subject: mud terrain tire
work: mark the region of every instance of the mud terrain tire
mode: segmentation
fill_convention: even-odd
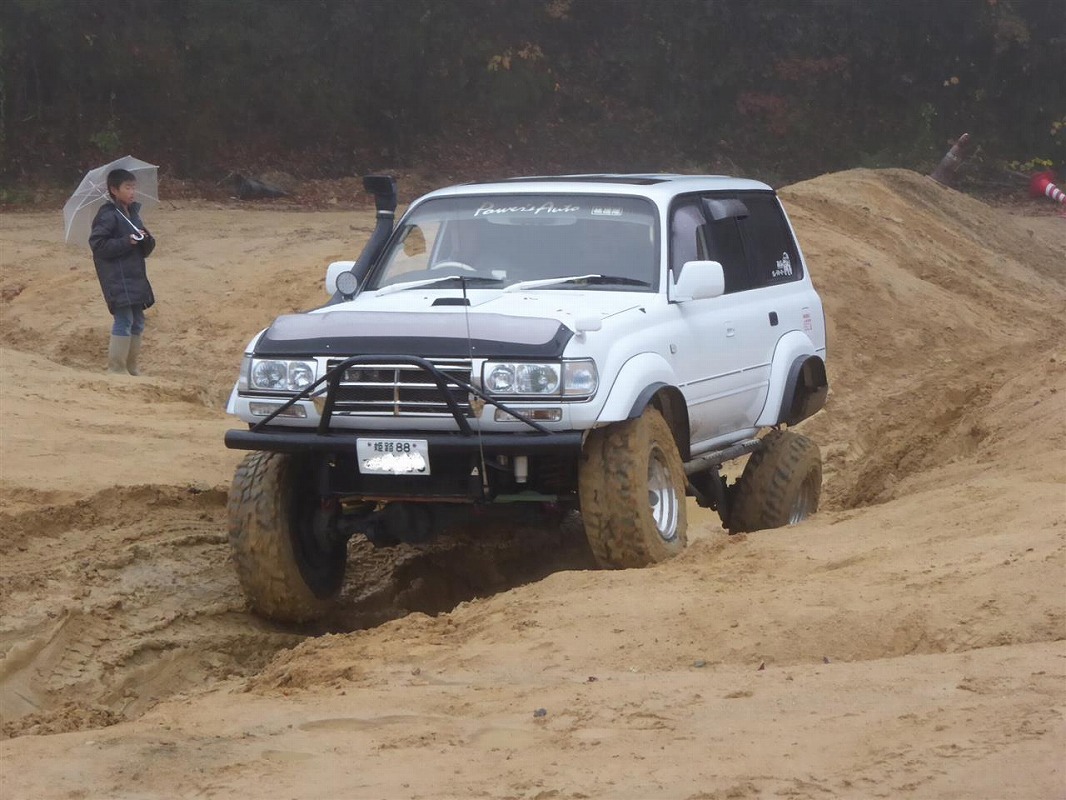
[[[307,471],[299,469],[299,459],[288,454],[253,452],[244,458],[235,471],[227,506],[229,539],[240,584],[253,609],[263,616],[276,621],[302,623],[321,617],[327,612],[342,586],[346,565],[346,546],[343,542],[325,548],[315,539],[312,528],[317,502]]]
[[[733,489],[733,500],[727,527],[734,533],[771,529],[798,523],[817,511],[821,492],[822,466],[819,448],[811,439],[789,431],[772,431],[763,438],[763,447],[751,455],[740,478]]]
[[[640,417],[592,431],[588,437],[579,473],[579,492],[582,518],[590,547],[599,565],[608,568],[640,567],[673,558],[687,545],[686,478],[672,432],[658,410],[649,407]]]

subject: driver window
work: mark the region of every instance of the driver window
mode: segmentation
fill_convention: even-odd
[[[746,258],[738,221],[735,217],[709,222],[703,229],[708,246],[709,258],[722,263],[725,279],[725,294],[752,289],[752,283],[748,274]]]

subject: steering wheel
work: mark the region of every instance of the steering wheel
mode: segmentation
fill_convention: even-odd
[[[431,270],[444,269],[455,269],[466,272],[477,272],[477,269],[465,263],[455,260],[447,260],[439,262],[430,268]]]

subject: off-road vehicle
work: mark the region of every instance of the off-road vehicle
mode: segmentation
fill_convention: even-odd
[[[827,393],[824,313],[789,221],[772,188],[759,182],[725,177],[642,174],[522,178],[436,190],[412,203],[395,227],[396,186],[389,176],[368,176],[363,183],[376,198],[377,225],[358,260],[330,264],[325,281],[330,302],[310,312],[280,316],[248,344],[227,411],[248,424],[225,435],[227,447],[251,450],[235,473],[229,504],[229,532],[241,585],[257,612],[278,620],[303,621],[323,614],[341,589],[349,538],[359,533],[379,545],[421,541],[470,519],[477,506],[505,504],[526,517],[536,507],[578,512],[594,556],[606,568],[636,567],[668,559],[686,546],[686,495],[717,512],[732,533],[796,524],[817,509],[821,485],[821,456],[814,442],[787,429],[823,407]],[[719,471],[724,462],[751,454],[740,478],[730,484]]]

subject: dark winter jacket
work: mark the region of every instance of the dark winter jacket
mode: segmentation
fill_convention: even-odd
[[[139,216],[140,203],[132,203],[126,220],[114,203],[109,201],[98,210],[93,222],[89,241],[99,282],[109,311],[113,313],[116,307],[129,306],[147,308],[153,306],[155,299],[146,272],[145,260],[155,248],[155,240],[147,230],[143,240],[134,244],[130,244],[130,235],[136,232],[134,227],[146,230]]]

